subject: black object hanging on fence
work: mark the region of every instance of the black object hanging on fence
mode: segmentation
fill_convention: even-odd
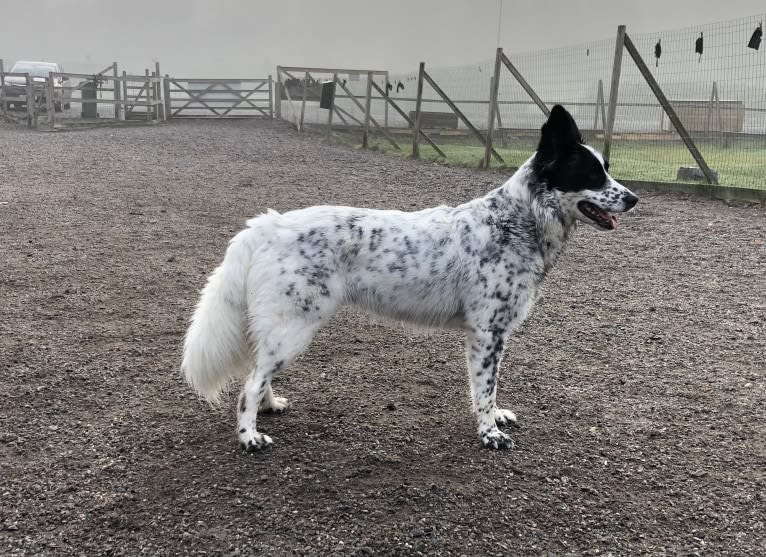
[[[760,44],[762,40],[762,22],[760,22],[758,26],[753,33],[748,43],[747,47],[755,50],[759,50]]]
[[[661,40],[662,39],[658,39],[658,41],[655,46],[654,49],[654,54],[656,61],[655,66],[658,67],[658,63],[662,53]]]
[[[701,61],[701,57],[703,53],[704,44],[703,37],[703,33],[701,32],[699,37],[696,39],[695,44],[695,53],[699,54],[698,63]]]
[[[336,85],[335,81],[327,81],[322,83],[321,89],[320,104],[320,108],[325,109],[332,109],[334,104],[335,92]]]
[[[396,92],[398,93],[401,91],[399,90],[404,90],[405,88],[404,84],[400,81],[397,83]]]

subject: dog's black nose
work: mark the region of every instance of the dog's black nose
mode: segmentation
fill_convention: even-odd
[[[625,205],[626,209],[625,208],[626,211],[631,209],[638,203],[639,199],[636,195],[629,194],[624,197],[623,201]]]

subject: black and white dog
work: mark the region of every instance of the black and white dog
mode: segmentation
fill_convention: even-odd
[[[231,241],[223,262],[207,281],[185,339],[182,369],[189,384],[206,399],[216,401],[230,378],[247,376],[238,406],[238,437],[245,450],[255,450],[271,445],[271,438],[255,429],[258,411],[282,411],[288,407],[287,399],[273,395],[271,384],[273,376],[286,369],[307,347],[318,329],[343,305],[354,304],[381,315],[426,326],[460,328],[466,332],[471,393],[481,441],[486,448],[512,448],[512,438],[497,427],[517,421],[513,411],[496,407],[497,373],[508,337],[528,316],[544,278],[560,256],[578,220],[607,231],[618,226],[614,213],[631,210],[639,199],[607,174],[608,166],[599,153],[584,144],[573,118],[563,107],[555,106],[542,129],[538,150],[504,185],[477,199],[455,207],[442,206],[415,212],[330,206],[318,206],[281,214],[270,211],[253,219]]]

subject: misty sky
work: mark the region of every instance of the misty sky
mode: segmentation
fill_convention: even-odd
[[[17,59],[60,61],[68,71],[96,71],[116,60],[128,72],[141,72],[159,59],[162,72],[179,77],[261,77],[273,72],[276,65],[385,69],[395,73],[415,71],[421,59],[430,67],[458,65],[491,58],[497,45],[499,0],[449,1],[425,0],[315,0],[2,0],[0,27],[0,55],[7,67]],[[627,24],[629,32],[657,31],[757,14],[766,10],[766,2],[753,0],[706,2],[699,0],[569,0],[503,0],[501,46],[509,53],[578,43],[615,36],[617,24]]]

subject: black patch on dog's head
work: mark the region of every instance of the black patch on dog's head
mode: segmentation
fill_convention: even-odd
[[[573,118],[561,105],[555,105],[552,110],[547,122],[542,126],[540,142],[532,165],[540,183],[548,189],[557,189],[561,191],[601,190],[608,182],[604,165],[600,161],[590,150],[583,146],[583,139]]]

